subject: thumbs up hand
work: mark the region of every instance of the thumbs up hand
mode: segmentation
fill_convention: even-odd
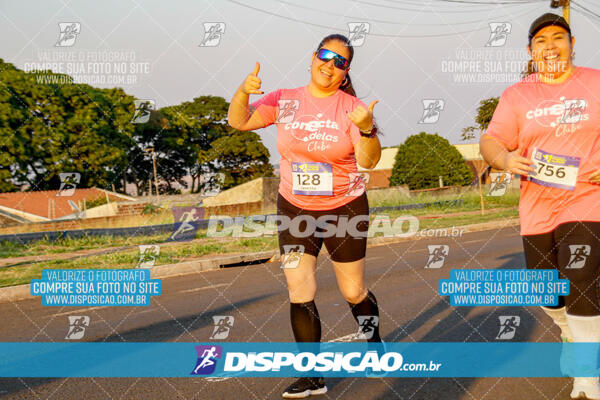
[[[378,100],[374,100],[368,107],[367,109],[360,105],[351,112],[347,114],[348,117],[352,122],[355,125],[363,132],[367,132],[371,130],[373,125],[373,111],[374,107]]]
[[[264,92],[260,90],[261,86],[261,81],[259,77],[258,79],[258,75],[260,68],[260,64],[256,61],[256,65],[253,71],[247,77],[244,82],[242,86],[242,91],[246,94],[250,95],[251,94],[264,94]]]

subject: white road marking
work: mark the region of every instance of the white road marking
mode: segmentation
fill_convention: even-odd
[[[359,336],[357,333],[354,333],[333,339],[327,342],[333,343],[331,342],[352,342],[358,340],[364,340],[364,334]]]
[[[70,311],[46,316],[46,318],[61,316],[66,315],[71,315],[76,314],[87,311],[100,309],[109,308],[108,306],[99,306],[97,307],[92,307]]]
[[[176,293],[186,293],[199,291],[203,290],[216,288],[231,285],[228,283],[223,283],[221,284],[212,285],[198,288],[184,290]]]
[[[230,377],[206,377],[205,380],[211,382],[217,382],[224,381],[232,378]]]

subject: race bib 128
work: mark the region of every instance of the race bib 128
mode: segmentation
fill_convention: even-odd
[[[316,195],[329,196],[333,195],[333,181],[332,166],[326,163],[312,162],[292,162],[293,193],[303,195]]]

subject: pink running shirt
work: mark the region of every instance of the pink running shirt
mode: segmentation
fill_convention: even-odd
[[[305,210],[330,210],[348,203],[364,193],[364,189],[352,191],[350,196],[347,195],[351,180],[356,178],[357,166],[353,147],[360,139],[359,128],[354,125],[346,115],[360,105],[367,108],[359,99],[340,90],[330,96],[323,98],[313,97],[306,86],[293,89],[281,89],[271,92],[252,104],[264,121],[265,125],[277,124],[277,147],[281,156],[279,193],[292,204]]]
[[[600,70],[577,67],[571,76],[562,84],[549,84],[539,81],[538,75],[532,75],[504,90],[486,133],[499,140],[511,151],[520,148],[524,150],[523,155],[535,161],[536,174],[528,180],[522,176],[519,209],[522,235],[542,234],[553,230],[562,223],[580,221],[600,221],[600,185],[589,183],[589,176],[600,168]]]

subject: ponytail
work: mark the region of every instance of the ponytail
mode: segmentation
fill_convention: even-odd
[[[357,97],[354,89],[352,83],[350,76],[347,73],[346,78],[340,87],[340,91],[341,90],[348,94],[352,96]]]

